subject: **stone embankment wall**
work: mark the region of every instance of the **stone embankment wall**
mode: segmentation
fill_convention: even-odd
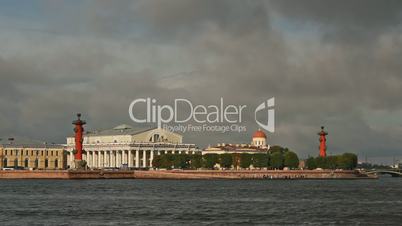
[[[162,170],[158,171],[135,171],[135,178],[147,178],[170,179],[354,179],[373,178],[355,171],[342,171],[324,170],[320,171],[314,170],[218,170],[175,170],[169,171]]]
[[[132,171],[114,171],[92,170],[85,171],[67,170],[36,170],[32,171],[26,170],[14,170],[10,171],[0,171],[0,179],[364,179],[377,178],[375,177],[369,177],[365,174],[360,173],[356,171],[340,171],[324,170],[320,171],[314,170],[169,170],[154,170],[144,171],[140,170]]]
[[[27,170],[11,170],[7,171],[0,171],[0,179],[68,179],[69,175],[68,176],[68,171],[62,170],[48,170],[50,171],[44,170],[37,170],[33,171]]]
[[[12,170],[8,171],[0,171],[0,179],[126,179],[124,178],[130,179],[134,179],[134,171],[103,171],[99,170],[89,171],[79,171],[57,170],[36,170],[32,171],[26,170]]]

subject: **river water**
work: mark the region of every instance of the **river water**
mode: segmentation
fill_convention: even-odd
[[[402,178],[381,178],[377,180],[301,180],[297,181],[277,180],[160,180],[0,180],[0,225],[237,225],[402,225]]]

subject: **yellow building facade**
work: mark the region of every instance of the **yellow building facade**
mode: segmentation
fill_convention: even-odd
[[[40,141],[11,137],[13,138],[0,138],[0,168],[39,169],[66,169],[66,154],[64,146],[55,144],[48,144],[44,142]]]

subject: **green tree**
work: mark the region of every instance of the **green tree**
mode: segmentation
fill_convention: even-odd
[[[240,156],[240,167],[243,168],[249,168],[252,163],[252,155],[247,153],[241,153]]]
[[[338,164],[339,168],[346,169],[355,169],[357,165],[357,159],[358,161],[357,155],[356,155],[352,153],[344,153],[343,155],[339,156],[338,160]]]
[[[336,169],[338,168],[339,156],[327,156],[326,158],[327,164],[327,166],[326,164],[327,169]]]
[[[190,160],[189,155],[185,154],[176,154],[174,155],[173,156],[173,164],[174,168],[179,169],[186,169],[188,168],[190,164]]]
[[[253,154],[252,159],[252,163],[254,167],[259,168],[268,167],[268,163],[269,159],[268,154],[264,153],[256,153],[258,154]]]
[[[297,155],[297,154],[291,151],[288,151],[284,153],[284,166],[287,167],[294,169],[294,168],[298,168],[299,164],[299,159]]]
[[[318,156],[320,157],[316,157],[315,161],[316,161],[317,168],[327,169],[329,168],[328,164],[329,165],[326,157],[324,157]]]
[[[159,155],[161,156],[160,163],[160,168],[169,169],[171,169],[173,166],[173,154],[162,154],[164,155]]]
[[[270,147],[270,150],[269,148],[270,153],[279,152],[285,152],[286,149],[278,145],[273,145],[275,146]]]
[[[191,155],[190,162],[190,168],[194,169],[198,169],[202,167],[202,155],[198,154],[193,154],[195,155]]]
[[[219,162],[219,158],[218,154],[207,154],[203,155],[203,166],[204,168],[213,169],[215,165],[215,164]]]
[[[314,157],[309,157],[306,161],[306,167],[311,170],[314,169],[318,168],[317,167],[316,161]]]
[[[357,164],[357,157],[355,154],[351,153],[343,153],[345,154],[332,156],[322,157],[310,158],[306,160],[306,166],[310,169],[320,168],[325,169],[352,169],[356,168]]]
[[[234,168],[234,169],[238,169],[238,168],[240,165],[240,154],[238,153],[233,153],[232,156],[232,164]]]
[[[152,164],[154,168],[161,168],[162,162],[162,155],[158,155],[154,156],[154,157],[152,161]]]
[[[275,169],[283,169],[284,165],[284,158],[282,153],[277,151],[270,155],[270,167],[274,168]]]
[[[221,154],[220,157],[220,166],[223,168],[231,168],[233,162],[232,155],[230,154]]]

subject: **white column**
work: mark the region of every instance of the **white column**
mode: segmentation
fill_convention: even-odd
[[[118,167],[118,156],[119,154],[117,150],[114,152],[114,163],[115,167]]]
[[[92,153],[92,167],[95,168],[96,168],[96,154],[94,150]]]
[[[91,152],[89,151],[87,151],[87,161],[86,159],[88,167],[91,167],[90,156],[91,158],[90,154],[91,156]]]
[[[89,162],[90,166],[93,167],[93,151],[91,151]]]
[[[132,152],[131,154],[132,150],[128,150],[128,167],[132,167]]]
[[[146,163],[147,157],[146,159],[147,154],[145,153],[148,151],[144,150],[143,151],[143,167],[146,167]]]
[[[107,166],[110,167],[111,167],[111,159],[110,161],[111,155],[111,151],[109,150],[107,154]]]
[[[110,153],[110,165],[111,167],[115,167],[115,158],[114,154],[115,152],[113,149]]]
[[[71,152],[71,159],[70,157],[71,162],[70,165],[74,165],[75,155],[74,156],[73,152]],[[40,164],[40,160],[38,157],[38,167]]]
[[[107,158],[107,154],[105,150],[103,153],[103,167],[104,167],[108,166],[105,164],[107,164],[106,160],[107,160],[106,156]]]
[[[104,154],[104,167],[108,167],[107,160],[107,151],[105,151]]]
[[[115,167],[119,167],[119,151],[115,151],[114,162]]]
[[[122,150],[121,153],[121,164],[125,164],[125,150]]]
[[[97,157],[97,153],[98,152],[94,151],[94,160],[92,161],[94,164],[94,168],[98,167],[97,164],[98,160],[97,162],[98,155]]]
[[[97,159],[98,161],[97,160],[98,168],[102,167],[101,166],[101,151],[98,151]]]
[[[69,152],[67,155],[67,164],[71,166],[71,155]]]
[[[122,150],[122,164],[127,164],[126,153],[125,155],[125,150]]]
[[[97,151],[96,153],[96,157],[95,164],[97,168],[99,168],[99,164],[100,162],[99,161],[100,151]]]
[[[113,151],[111,150],[109,154],[110,159],[109,157],[109,163],[110,167],[113,167]]]
[[[101,168],[102,168],[102,151],[98,151],[98,167]]]
[[[115,149],[113,152],[113,167],[116,167],[116,163],[117,153]]]
[[[113,151],[109,150],[108,159],[108,166],[111,167],[112,167],[111,158],[112,152]]]
[[[105,167],[105,151],[103,151],[101,155],[101,166],[102,168]]]
[[[118,161],[119,155],[119,151],[116,150],[114,154],[115,154],[114,159],[114,163],[115,167],[118,167]]]
[[[121,165],[122,160],[121,162],[122,158],[122,152],[120,151],[118,151],[117,154],[118,155],[117,160],[117,165],[116,163],[117,167],[120,167]]]
[[[152,167],[152,163],[154,156],[154,150],[151,150],[150,157],[150,167]]]
[[[135,163],[135,167],[137,167],[138,169],[139,165],[139,150],[135,150],[136,156]]]
[[[118,167],[118,165],[119,151],[117,150],[116,149],[115,154],[114,158],[115,156],[114,163],[115,167]]]

